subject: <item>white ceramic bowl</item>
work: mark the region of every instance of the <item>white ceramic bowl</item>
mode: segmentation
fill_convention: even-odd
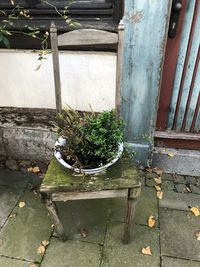
[[[89,169],[83,169],[75,168],[67,163],[62,157],[61,153],[59,152],[57,148],[66,145],[66,139],[62,137],[59,137],[55,144],[54,149],[54,154],[59,163],[65,167],[72,170],[77,173],[81,173],[90,174],[98,173],[103,171],[107,168],[114,164],[121,156],[123,152],[123,143],[120,143],[119,146],[117,154],[115,158],[110,162],[105,165],[102,166],[97,168]]]

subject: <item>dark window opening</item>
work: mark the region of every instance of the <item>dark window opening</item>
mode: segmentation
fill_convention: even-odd
[[[69,14],[71,18],[80,23],[82,28],[93,28],[111,31],[117,31],[117,26],[119,22],[122,17],[123,9],[123,0],[74,0],[72,4],[69,7],[67,16]],[[62,13],[69,4],[71,0],[47,0],[49,4],[45,3],[45,1],[39,0],[15,0],[15,6],[18,5],[24,8],[29,10],[29,12],[31,19],[20,17],[21,18],[13,21],[13,25],[8,27],[15,30],[19,29],[24,30],[28,27],[37,27],[42,32],[44,32],[50,28],[51,21],[54,21],[57,27],[59,32],[67,31],[69,28],[65,21],[58,15],[54,7],[51,6],[51,4],[55,6],[58,11]],[[35,49],[40,47],[39,41],[18,34],[10,37],[11,43],[11,48],[26,48]],[[12,14],[13,6],[10,0],[0,0],[0,10],[6,11],[6,14]],[[2,15],[0,15],[0,23],[1,25],[6,18]]]

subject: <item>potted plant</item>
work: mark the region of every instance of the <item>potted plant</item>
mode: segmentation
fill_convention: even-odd
[[[76,172],[90,174],[101,172],[116,162],[120,157],[123,151],[123,142],[122,144],[123,136],[124,124],[123,120],[117,117],[114,110],[102,112],[98,114],[93,112],[89,114],[85,112],[81,113],[70,108],[65,108],[58,116],[58,132],[60,136],[56,142],[54,150],[54,154],[57,159],[63,166]]]

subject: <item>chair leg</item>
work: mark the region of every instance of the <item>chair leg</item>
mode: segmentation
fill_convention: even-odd
[[[67,240],[66,239],[66,237],[64,231],[63,226],[59,218],[55,204],[52,200],[50,196],[46,196],[44,199],[46,204],[47,209],[49,213],[53,220],[54,224],[55,231],[59,238],[63,241]]]
[[[135,213],[137,201],[137,199],[140,194],[140,188],[135,189],[131,188],[128,189],[127,206],[127,210],[125,223],[124,228],[124,233],[122,242],[125,244],[129,243],[130,239],[130,231],[132,222],[132,218],[133,218]]]

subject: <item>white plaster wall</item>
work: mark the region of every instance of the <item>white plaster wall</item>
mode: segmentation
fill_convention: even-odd
[[[90,111],[89,103],[94,111],[108,110],[114,107],[115,95],[116,63],[116,54],[104,52],[78,52],[66,51],[60,53],[60,61],[62,92],[62,104],[67,104],[76,109]],[[55,108],[54,83],[51,55],[47,56],[48,60],[45,60],[41,68],[37,71],[34,71],[39,63],[37,52],[17,50],[0,50],[0,106],[15,107],[40,108]]]

